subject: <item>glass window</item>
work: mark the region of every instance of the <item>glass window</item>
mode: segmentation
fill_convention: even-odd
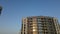
[[[36,31],[36,29],[33,29],[33,31]]]
[[[37,23],[43,23],[41,21]]]
[[[40,30],[43,28],[41,27],[37,28]]]
[[[39,32],[39,34],[44,34],[41,32]]]
[[[41,20],[42,19],[37,19],[37,22],[40,22]]]
[[[34,27],[32,28],[36,28],[38,27]]]
[[[42,24],[40,23],[38,23],[38,26],[42,26]]]
[[[25,34],[25,32],[23,33]]]

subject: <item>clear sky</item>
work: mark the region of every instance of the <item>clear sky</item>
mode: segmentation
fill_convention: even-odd
[[[18,33],[21,28],[21,25],[22,21],[21,23],[22,17],[33,16],[40,16],[40,15],[44,16],[48,16],[57,17],[60,23],[60,0],[0,0],[0,5],[4,6],[3,7],[2,13],[0,17],[0,34],[9,34],[7,33],[11,34],[9,33],[13,34],[17,34],[17,31]]]

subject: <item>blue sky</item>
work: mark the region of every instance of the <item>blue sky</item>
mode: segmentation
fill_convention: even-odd
[[[0,0],[0,5],[3,6],[2,15],[1,13],[0,20],[0,33],[2,33],[3,31],[4,34],[8,32],[9,33],[13,34],[17,34],[21,28],[21,25],[22,21],[21,23],[22,17],[33,16],[40,16],[40,15],[44,16],[48,16],[57,17],[60,23],[60,0]]]

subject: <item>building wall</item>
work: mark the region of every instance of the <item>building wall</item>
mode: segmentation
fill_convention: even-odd
[[[52,18],[54,19],[54,23],[57,34],[59,34],[59,24],[57,19],[56,18]]]

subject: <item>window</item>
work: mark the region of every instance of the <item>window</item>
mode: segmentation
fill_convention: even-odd
[[[33,29],[33,31],[36,31],[36,29]]]
[[[49,29],[52,29],[54,27],[50,26],[49,25]]]
[[[44,18],[41,18],[42,21]]]
[[[29,24],[32,25],[32,23]]]
[[[40,22],[41,21],[40,17],[38,20],[37,18],[37,22]]]
[[[23,33],[25,34],[25,32]]]
[[[48,34],[48,32],[45,33]]]
[[[41,27],[37,28],[40,30],[43,28]]]
[[[32,24],[35,25],[37,24]]]
[[[42,22],[37,22],[40,23]]]
[[[24,29],[26,28],[25,26]]]
[[[39,32],[39,34],[43,34],[43,32]]]
[[[42,26],[42,24],[40,23],[38,23],[38,27]]]
[[[28,20],[32,20],[32,18],[28,18]]]
[[[35,28],[37,27],[32,27]]]

